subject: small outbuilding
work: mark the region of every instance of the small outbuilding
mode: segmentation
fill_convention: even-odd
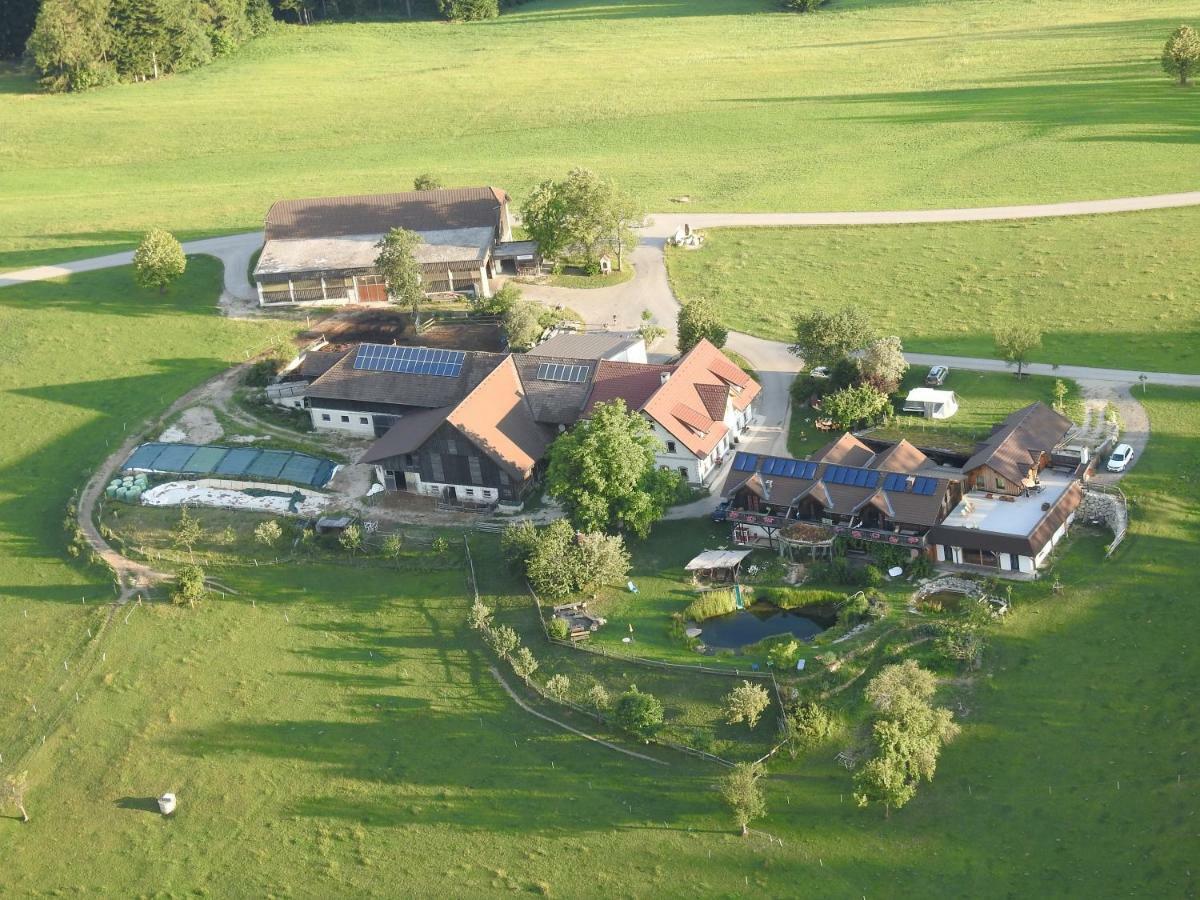
[[[696,556],[685,566],[685,570],[692,573],[694,579],[704,579],[709,581],[726,582],[736,581],[742,563],[753,550],[707,550]]]
[[[930,419],[948,419],[958,412],[958,400],[955,392],[924,387],[918,387],[910,391],[905,400],[903,407],[903,412],[914,413]]]

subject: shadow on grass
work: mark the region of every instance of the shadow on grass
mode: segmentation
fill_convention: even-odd
[[[161,815],[156,797],[136,797],[129,796],[121,798],[113,803],[116,807],[121,809],[139,811],[152,813],[156,815]]]

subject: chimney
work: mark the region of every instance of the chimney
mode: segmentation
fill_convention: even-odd
[[[660,373],[660,383],[665,385],[671,376],[671,371],[664,371]]]

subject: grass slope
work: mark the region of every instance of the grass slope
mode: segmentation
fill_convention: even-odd
[[[150,84],[118,86],[79,96],[36,96],[30,77],[0,73],[0,266],[13,267],[129,246],[151,224],[189,235],[259,227],[270,203],[278,198],[400,189],[418,172],[435,171],[450,184],[498,184],[521,196],[539,181],[580,163],[611,174],[660,211],[685,194],[692,209],[774,210],[932,207],[1090,198],[1194,189],[1180,165],[1200,135],[1200,105],[1159,70],[1158,56],[1170,30],[1196,16],[1192,0],[1145,0],[1131,9],[1100,0],[975,0],[839,0],[815,15],[781,13],[771,0],[663,0],[653,3],[537,0],[490,22],[455,25],[437,22],[340,24],[285,28],[200,71]]]
[[[128,267],[0,290],[0,416],[6,424],[0,450],[0,652],[4,677],[0,679],[0,750],[7,764],[47,728],[61,707],[57,687],[69,679],[62,663],[87,654],[87,627],[97,632],[106,618],[97,604],[113,595],[111,588],[64,561],[66,537],[61,526],[69,497],[124,434],[189,389],[261,345],[281,326],[234,322],[216,316],[215,303],[221,284],[221,266],[214,259],[191,258],[186,274],[165,297],[135,287]]]
[[[776,340],[790,340],[796,314],[813,307],[852,304],[865,310],[882,333],[902,336],[906,350],[953,355],[995,357],[992,334],[996,326],[1017,319],[1031,319],[1044,329],[1043,347],[1032,355],[1039,362],[1200,373],[1200,296],[1192,272],[1194,235],[1200,224],[1200,209],[1184,209],[1119,215],[1012,222],[848,228],[712,229],[701,252],[669,252],[668,263],[673,287],[682,300],[705,295],[717,302],[728,327]]]

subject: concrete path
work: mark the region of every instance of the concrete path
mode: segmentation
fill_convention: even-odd
[[[256,296],[248,282],[247,273],[250,260],[263,243],[263,232],[251,232],[186,242],[182,244],[185,253],[192,255],[209,255],[220,259],[224,265],[224,292],[234,298],[244,300]],[[132,264],[133,251],[10,272],[0,276],[0,288],[8,286],[58,278],[73,274]]]

